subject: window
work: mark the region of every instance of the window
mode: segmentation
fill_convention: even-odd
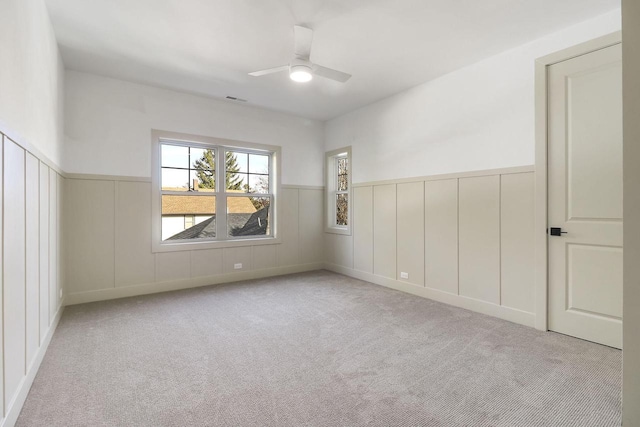
[[[326,154],[326,178],[327,200],[327,224],[326,231],[341,234],[350,234],[351,230],[350,194],[351,190],[351,148],[347,147],[342,149],[332,151]]]
[[[277,193],[277,161],[280,150],[276,147],[176,134],[153,131],[153,152],[154,238],[153,246],[155,251],[188,249],[212,247],[268,243],[277,243],[275,222]]]

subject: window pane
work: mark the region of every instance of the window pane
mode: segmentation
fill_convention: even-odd
[[[268,174],[269,170],[269,156],[265,155],[251,154],[249,156],[249,172],[252,173],[264,174]]]
[[[337,173],[338,171],[337,178],[338,178],[337,183],[337,191],[348,191],[348,158],[337,158]]]
[[[216,196],[166,195],[162,195],[162,240],[176,240],[212,238],[216,236]]]
[[[203,170],[191,170],[190,175],[191,179],[190,180],[192,187],[191,187],[194,191],[207,192],[215,192],[215,171]]]
[[[249,193],[269,193],[269,175],[253,175],[249,174]]]
[[[213,150],[209,149],[190,147],[190,160],[191,168],[198,169],[206,169],[215,170],[215,153]]]
[[[336,194],[336,224],[340,226],[348,226],[348,194]]]
[[[161,166],[166,167],[189,168],[189,149],[188,147],[165,144],[161,144]]]
[[[161,175],[161,186],[163,190],[176,191],[189,191],[189,180],[190,182],[189,171],[186,169],[178,169],[162,168]]]
[[[227,172],[235,172],[248,173],[248,154],[246,153],[236,152],[230,151],[226,153],[226,168]]]
[[[347,191],[348,189],[348,176],[346,175],[339,175],[338,178],[338,191]]]
[[[243,173],[235,173],[231,174],[227,171],[226,182],[226,188],[228,192],[237,192],[246,193],[248,189],[248,175]]]
[[[248,197],[240,196],[242,197],[227,197],[227,217],[228,235],[237,237],[248,236],[258,236],[271,235],[270,220],[270,198]]]
[[[338,174],[341,175],[346,175],[348,172],[348,159],[346,158],[339,158],[338,161]]]
[[[192,186],[193,184],[193,178],[198,178],[197,186],[191,187],[206,191],[211,191],[215,190],[215,151],[210,149],[191,148],[191,167],[197,171],[192,172]]]

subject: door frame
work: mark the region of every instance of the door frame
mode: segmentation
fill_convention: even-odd
[[[535,327],[539,330],[548,331],[548,237],[547,232],[548,222],[548,172],[547,167],[548,155],[547,151],[548,143],[548,70],[551,65],[622,43],[622,31],[618,31],[539,58],[535,62],[535,238],[534,242],[535,248]]]

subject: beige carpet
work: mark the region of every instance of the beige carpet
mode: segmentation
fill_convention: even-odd
[[[546,333],[324,271],[67,307],[18,421],[17,426],[381,426],[620,426],[621,351],[553,333]]]

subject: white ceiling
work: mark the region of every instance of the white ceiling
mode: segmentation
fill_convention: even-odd
[[[250,104],[314,119],[326,120],[422,83],[471,63],[619,7],[621,0],[89,0],[46,0],[65,64],[67,68],[221,98],[229,95],[248,100]],[[318,78],[307,84],[292,83],[286,72],[257,78],[248,76],[247,72],[286,64],[293,55],[293,24],[303,24],[315,30],[311,60],[325,66],[350,73],[354,76],[345,84]]]

